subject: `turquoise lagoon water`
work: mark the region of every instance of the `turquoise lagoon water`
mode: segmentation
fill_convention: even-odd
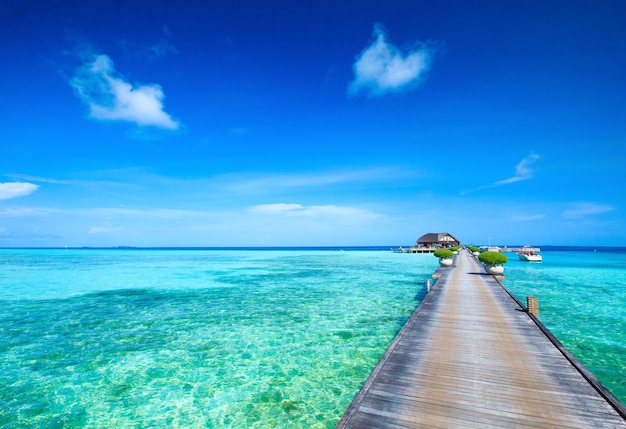
[[[577,250],[542,250],[543,263],[520,262],[515,254],[508,254],[510,259],[506,265],[504,286],[525,304],[527,296],[537,296],[539,303],[539,319],[568,349],[589,370],[622,402],[626,404],[626,248],[599,249],[581,248]]]
[[[0,250],[0,427],[129,428],[149,427],[156,428],[325,428],[334,427],[358,389],[425,292],[425,284],[439,264],[431,255],[402,255],[386,251],[289,250],[283,251],[191,250]]]
[[[425,293],[425,284],[439,264],[432,255],[395,254],[387,250],[0,250],[0,427],[129,428],[151,427],[212,428],[333,428],[375,364]],[[626,252],[543,251],[543,264],[519,262],[513,256],[507,265],[505,286],[524,302],[527,294],[539,297],[541,321],[622,401],[626,398]]]

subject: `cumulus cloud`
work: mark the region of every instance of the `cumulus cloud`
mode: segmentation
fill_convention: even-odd
[[[592,215],[600,214],[615,210],[615,207],[609,205],[603,204],[591,203],[585,202],[581,202],[573,205],[571,209],[565,210],[562,215],[566,218],[580,218],[585,216]]]
[[[5,183],[0,183],[0,200],[4,200],[29,195],[35,191],[39,188],[39,186],[31,183],[23,182],[9,182]]]
[[[375,40],[359,54],[353,66],[355,76],[349,87],[349,94],[354,95],[362,91],[366,91],[372,96],[379,96],[391,92],[397,92],[415,86],[419,83],[424,74],[429,68],[433,51],[421,43],[417,48],[404,52],[399,48],[387,41],[387,35],[379,24],[374,29]]]
[[[177,129],[180,124],[165,112],[163,103],[164,93],[158,84],[139,85],[134,86],[128,82],[116,72],[112,60],[106,55],[96,55],[78,69],[70,83],[82,101],[89,107],[91,117],[102,120],[112,120],[132,122],[140,126],[151,126],[173,130]]]
[[[515,175],[512,177],[494,183],[494,186],[498,186],[512,183],[524,180],[527,180],[533,177],[534,171],[533,164],[539,160],[540,156],[532,152],[531,154],[518,163],[516,167]]]

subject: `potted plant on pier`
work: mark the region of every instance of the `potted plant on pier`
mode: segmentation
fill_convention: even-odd
[[[453,246],[449,248],[451,249],[449,250],[453,251],[454,254],[458,254],[458,250],[459,251],[461,246]]]
[[[484,264],[487,273],[494,275],[500,275],[504,272],[504,268],[503,264],[508,263],[508,257],[504,254],[499,252],[489,251],[479,253],[478,260]]]
[[[434,256],[438,258],[441,266],[447,267],[451,266],[453,262],[454,252],[448,249],[439,249],[434,252]]]
[[[474,256],[478,256],[480,252],[480,249],[477,247],[472,245],[468,245],[467,248],[470,252],[471,251]]]

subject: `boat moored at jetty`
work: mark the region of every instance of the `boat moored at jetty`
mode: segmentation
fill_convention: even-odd
[[[519,252],[517,252],[519,259],[523,261],[536,262],[541,262],[542,260],[542,256],[537,253],[534,248],[528,245],[526,245],[521,248]]]

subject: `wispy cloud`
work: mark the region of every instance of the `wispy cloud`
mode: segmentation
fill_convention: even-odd
[[[159,84],[138,85],[134,87],[116,72],[112,60],[106,55],[91,55],[89,61],[78,68],[70,82],[79,97],[90,109],[90,114],[94,119],[133,122],[140,126],[151,126],[173,130],[178,129],[180,124],[164,111],[163,101],[165,96]]]
[[[393,167],[380,167],[367,169],[324,172],[317,173],[309,172],[290,174],[275,174],[256,176],[241,174],[235,174],[222,176],[216,180],[222,182],[225,189],[234,192],[240,192],[284,189],[321,187],[338,184],[363,182],[361,183],[382,182],[392,180],[396,181],[400,178],[408,177],[417,173]]]
[[[353,66],[355,76],[349,87],[349,94],[354,95],[366,90],[372,96],[379,96],[391,92],[396,92],[416,86],[429,68],[432,57],[432,50],[423,44],[419,44],[416,48],[405,52],[387,41],[387,36],[381,25],[374,25],[374,32],[375,40],[359,54]]]
[[[500,180],[488,185],[484,185],[473,189],[460,191],[460,195],[464,195],[476,191],[491,188],[505,185],[525,180],[531,179],[534,175],[535,169],[533,166],[541,157],[533,152],[517,164],[515,171],[515,175],[509,178],[502,180]]]
[[[295,213],[293,212],[303,211],[303,205],[298,204],[275,203],[277,204],[268,204],[253,206],[248,209],[255,213],[274,215],[274,214]]]
[[[0,209],[0,216],[15,217],[23,217],[40,216],[44,216],[50,213],[48,209],[31,208],[17,207],[10,208]]]
[[[173,42],[173,35],[167,26],[162,26],[162,35],[156,40],[146,44],[138,42],[136,39],[130,39],[122,38],[116,40],[116,44],[122,51],[125,56],[136,59],[140,61],[146,61],[154,62],[170,55],[179,53],[179,51]],[[84,46],[88,46],[84,41]]]
[[[176,219],[194,217],[207,217],[212,215],[214,213],[210,212],[197,210],[184,210],[178,209],[156,208],[137,209],[131,208],[90,208],[86,209],[74,210],[74,213],[77,213],[85,215],[94,215],[102,217],[126,217],[149,218],[172,219]]]
[[[7,174],[7,178],[8,177],[19,180],[24,180],[36,182],[55,184],[66,185],[73,183],[71,181],[55,179],[53,178],[49,178],[20,174]]]
[[[568,218],[579,218],[591,215],[601,214],[615,210],[615,207],[610,205],[594,203],[584,202],[573,204],[571,209],[566,210],[562,213],[563,217]]]
[[[116,207],[73,208],[38,207],[22,208],[6,208],[0,211],[0,216],[27,217],[33,216],[66,215],[103,218],[106,219],[118,218],[157,219],[206,218],[215,215],[214,212],[198,210],[191,210],[160,208],[138,208]]]
[[[323,205],[303,206],[299,204],[287,203],[278,203],[274,204],[266,204],[249,207],[249,211],[256,214],[275,216],[300,217],[315,218],[325,218],[329,217],[334,218],[368,219],[372,220],[381,217],[381,215],[371,211],[355,207],[331,205]]]
[[[0,183],[0,200],[5,200],[29,195],[36,191],[40,186],[31,183],[23,182],[7,182],[5,183]]]
[[[544,214],[516,214],[511,217],[511,220],[516,221],[533,221],[543,219],[547,216]]]
[[[533,164],[539,160],[540,156],[534,153],[532,153],[517,164],[514,176],[507,179],[501,180],[494,183],[493,186],[499,186],[530,179],[533,177],[534,171]]]
[[[44,183],[57,186],[65,186],[72,188],[71,192],[85,192],[115,195],[118,201],[136,204],[138,195],[146,197],[141,200],[145,203],[154,196],[154,191],[158,189],[158,202],[165,195],[169,193],[197,200],[212,198],[226,198],[234,203],[233,194],[261,196],[303,190],[308,191],[338,189],[348,187],[356,188],[391,183],[396,187],[399,180],[405,183],[426,174],[416,169],[392,166],[313,172],[273,173],[268,174],[247,172],[231,173],[210,177],[169,177],[154,173],[144,168],[133,168],[102,170],[72,174],[71,178],[62,177],[54,178],[12,173],[8,176],[17,182]],[[78,203],[78,196],[83,194],[76,194],[72,204]]]
[[[171,32],[167,26],[163,26],[163,30],[165,37],[159,39],[157,42],[150,46],[150,51],[153,58],[156,59],[171,53],[176,54],[178,53],[178,50],[170,40],[172,36]]]
[[[104,190],[136,190],[140,188],[140,185],[132,183],[124,177],[120,178],[115,176],[116,173],[120,175],[127,171],[131,174],[135,171],[135,178],[144,171],[140,169],[126,169],[124,170],[113,170],[96,172],[98,179],[60,179],[35,176],[20,174],[7,174],[7,176],[17,180],[25,180],[31,182],[46,183],[54,185],[58,185],[84,188],[89,189],[94,192],[101,192]],[[112,180],[102,180],[106,176],[112,177]]]

